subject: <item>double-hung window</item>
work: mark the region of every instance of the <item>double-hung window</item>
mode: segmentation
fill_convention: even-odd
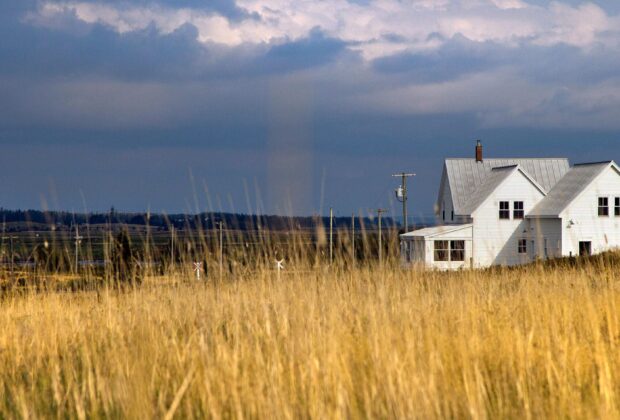
[[[499,206],[499,218],[503,220],[511,219],[510,218],[510,202],[508,201],[500,201]]]
[[[615,197],[614,210],[614,215],[616,216],[620,216],[620,197]]]
[[[434,241],[434,261],[449,261],[449,241],[439,240]]]
[[[598,216],[609,216],[609,201],[608,197],[599,197],[598,200]]]
[[[450,261],[461,262],[465,261],[465,241],[461,240],[450,241]]]
[[[519,239],[518,242],[518,253],[521,254],[526,254],[527,252],[527,239]]]
[[[522,201],[516,201],[512,204],[514,205],[513,212],[513,219],[524,219],[524,202]]]
[[[435,240],[434,243],[434,261],[439,262],[461,262],[465,261],[465,240]]]

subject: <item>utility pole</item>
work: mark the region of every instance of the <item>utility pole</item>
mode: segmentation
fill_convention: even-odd
[[[14,271],[14,253],[13,240],[14,236],[11,235],[10,238],[10,244],[11,262],[11,274],[13,277]]]
[[[151,262],[150,245],[149,241],[150,231],[150,209],[148,209],[146,215],[146,230],[145,251],[145,262],[147,269],[150,273]]]
[[[15,274],[14,273],[14,252],[13,239],[18,237],[11,235],[9,236],[2,236],[2,240],[4,241],[4,239],[9,239],[10,243],[10,265],[11,275]]]
[[[351,220],[351,251],[352,255],[351,255],[353,265],[355,262],[355,215],[353,212]]]
[[[174,267],[175,250],[174,249],[175,244],[174,240],[175,232],[175,228],[173,224],[171,227],[171,263],[170,261],[171,267]]]
[[[330,214],[329,218],[330,222],[329,241],[329,257],[330,265],[332,265],[333,261],[333,208],[330,208]]]
[[[388,210],[379,208],[378,210],[377,208],[378,220],[378,230],[379,228],[378,245],[379,265],[382,266],[382,251],[383,253],[382,244],[382,215],[387,212],[387,211]]]
[[[408,198],[407,191],[407,178],[416,176],[416,173],[409,173],[401,172],[403,173],[393,174],[392,177],[401,177],[401,185],[396,191],[396,195],[397,199],[401,202],[403,206],[403,211],[404,233],[408,233],[408,226],[407,203]]]
[[[219,227],[219,269],[220,281],[221,281],[223,274],[223,223],[224,222],[221,221],[217,222],[217,223]]]
[[[80,273],[79,272],[79,245],[81,242],[82,236],[79,235],[79,228],[77,224],[76,223],[75,240],[75,260],[76,274]]]

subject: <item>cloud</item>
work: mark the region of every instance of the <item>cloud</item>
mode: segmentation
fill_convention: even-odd
[[[37,205],[38,195],[53,177],[62,197],[75,196],[78,209],[82,200],[77,190],[94,191],[91,204],[104,209],[110,205],[143,210],[148,202],[159,208],[185,210],[186,197],[193,196],[186,177],[190,166],[199,184],[204,177],[225,198],[230,191],[239,210],[246,207],[242,179],[258,184],[270,204],[286,199],[290,181],[294,182],[301,214],[318,210],[321,179],[325,171],[325,202],[343,211],[386,205],[385,197],[393,195],[388,173],[409,167],[418,173],[413,206],[432,208],[442,157],[471,155],[471,139],[482,136],[490,154],[523,155],[566,154],[575,160],[602,159],[620,152],[617,140],[620,129],[620,32],[618,2],[523,0],[334,0],[330,1],[256,0],[18,0],[0,2],[0,141],[3,147],[2,162],[10,178],[0,190],[6,206]]]
[[[525,42],[548,46],[564,44],[585,48],[608,40],[608,32],[618,32],[618,18],[609,16],[602,8],[592,3],[575,6],[554,2],[545,6],[535,5],[519,0],[416,0],[405,2],[394,0],[377,0],[366,2],[353,2],[345,0],[302,2],[295,0],[276,0],[266,3],[262,0],[238,0],[233,7],[240,12],[233,18],[213,9],[205,9],[197,4],[184,2],[174,7],[163,3],[95,2],[68,2],[46,1],[25,19],[32,24],[56,27],[59,17],[72,16],[81,23],[106,25],[121,34],[144,30],[152,26],[162,35],[170,34],[187,23],[197,28],[196,40],[204,44],[215,43],[233,47],[245,44],[282,44],[306,38],[317,29],[330,38],[340,40],[369,60],[407,51],[426,51],[436,49],[443,45],[442,39],[450,39],[459,35],[476,42],[493,42],[511,46]]]

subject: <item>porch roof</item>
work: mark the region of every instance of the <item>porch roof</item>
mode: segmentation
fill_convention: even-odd
[[[453,233],[469,228],[473,226],[472,224],[462,224],[460,225],[445,225],[426,228],[417,230],[400,235],[404,239],[410,238],[409,239],[421,237],[433,237]]]

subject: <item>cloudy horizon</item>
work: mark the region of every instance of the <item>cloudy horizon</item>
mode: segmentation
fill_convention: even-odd
[[[339,215],[381,207],[399,209],[392,196],[397,183],[390,174],[413,170],[411,214],[431,215],[444,157],[472,157],[475,139],[482,138],[487,157],[568,157],[573,162],[620,158],[620,3],[614,2],[495,0],[356,0],[306,1],[283,0],[81,1],[10,0],[0,6],[0,140],[3,147],[0,205],[6,208],[40,208],[85,210],[175,211],[216,210],[307,215],[334,207]]]

